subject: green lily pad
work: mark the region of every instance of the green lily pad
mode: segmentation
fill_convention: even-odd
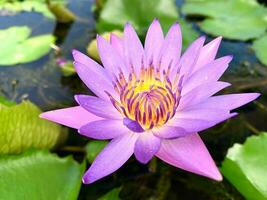
[[[87,160],[91,163],[93,162],[96,157],[100,152],[108,143],[107,141],[101,141],[93,140],[89,142],[88,143],[86,146]]]
[[[224,161],[221,169],[223,174],[247,199],[267,200],[267,181],[266,177],[267,165],[267,133],[263,133],[258,136],[251,136],[243,145],[237,144],[230,148]]]
[[[267,65],[267,53],[266,55],[267,49],[267,33],[266,35],[254,41],[252,47],[254,50],[256,54],[256,55],[261,62],[266,65]]]
[[[47,34],[28,38],[31,32],[29,28],[25,26],[21,27],[13,27],[6,29],[0,31],[0,38],[1,42],[0,45],[0,49],[2,49],[0,56],[0,65],[12,65],[20,63],[25,63],[33,61],[38,59],[47,54],[51,49],[50,45],[55,42],[55,38],[53,35]]]
[[[81,184],[81,180],[85,167],[84,163],[81,165],[76,162],[70,157],[64,158],[60,158],[57,156],[46,151],[30,151],[32,152],[27,152],[21,155],[13,156],[4,156],[0,157],[0,199],[16,200],[21,199],[35,200],[33,199],[44,200],[55,199],[73,200],[77,199]]]
[[[154,18],[158,18],[160,21],[165,33],[171,25],[176,21],[177,21],[181,24],[183,33],[184,41],[187,43],[192,41],[196,38],[198,34],[183,20],[179,18],[179,14],[176,6],[174,0],[122,0],[107,0],[102,9],[99,18],[97,22],[97,29],[99,33],[109,32],[115,30],[122,30],[126,22],[131,22],[138,34],[143,36],[147,30],[148,27]],[[185,46],[188,44],[184,44]]]
[[[5,106],[9,107],[15,105],[16,105],[16,103],[12,101],[7,100],[4,96],[0,96],[0,104],[1,106]]]
[[[187,15],[192,15],[208,17],[204,21],[199,24],[201,29],[205,32],[216,36],[220,35],[230,39],[245,40],[256,38],[262,35],[266,31],[267,27],[267,8],[261,5],[255,0],[191,0],[186,0],[186,2],[182,8],[182,12]]]
[[[117,188],[115,188],[110,191],[98,199],[101,200],[120,200],[121,198],[119,196],[120,190],[121,192],[121,187]]]
[[[20,104],[8,107],[0,104],[0,122],[1,126],[0,131],[0,154],[4,154],[19,153],[27,149],[32,148],[45,149],[54,147],[62,136],[61,131],[61,127],[55,124],[39,118],[41,111],[37,106],[28,101],[25,101]]]
[[[36,12],[41,13],[45,16],[52,19],[55,19],[54,15],[52,13],[49,9],[44,0],[31,0],[19,1],[15,1],[11,2],[7,0],[4,0],[0,2],[0,10],[4,10],[8,11],[15,12],[15,13],[23,11],[28,12],[32,12],[32,11]]]

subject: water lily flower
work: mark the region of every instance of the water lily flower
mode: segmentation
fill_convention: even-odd
[[[143,163],[148,163],[154,155],[173,166],[219,181],[222,177],[213,160],[198,133],[238,114],[230,111],[258,98],[259,93],[232,94],[212,96],[231,84],[219,80],[231,61],[233,56],[226,56],[219,58],[215,58],[221,39],[219,37],[204,45],[205,38],[201,37],[194,41],[181,56],[182,38],[180,27],[178,23],[173,24],[164,37],[159,21],[155,19],[149,28],[145,39],[144,48],[133,27],[128,23],[124,27],[123,39],[111,34],[110,42],[97,35],[97,45],[103,67],[85,55],[73,49],[74,65],[80,78],[96,96],[82,95],[75,95],[78,106],[46,112],[41,115],[42,118],[77,129],[80,134],[87,137],[100,140],[112,140],[99,154],[83,177],[83,182],[87,184],[91,183],[114,172],[119,168],[134,154],[137,160]]]

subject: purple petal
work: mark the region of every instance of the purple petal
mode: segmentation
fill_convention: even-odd
[[[122,58],[123,56],[123,39],[119,38],[119,37],[112,33],[110,35],[110,42],[112,47],[116,50],[117,50],[117,51]]]
[[[172,120],[169,122],[170,126],[179,128],[181,129],[182,128],[186,133],[185,135],[189,133],[198,132],[199,132],[214,126],[217,124],[237,115],[237,113],[230,113],[224,110],[212,109],[201,109],[197,110],[198,109],[195,110],[182,113],[177,113],[177,116],[174,116]],[[175,137],[174,133],[172,138],[174,138]],[[180,137],[180,135],[175,136]]]
[[[140,162],[144,164],[148,163],[152,158],[158,151],[160,147],[161,140],[157,137],[154,136],[152,132],[146,132],[140,134],[135,144],[134,152],[136,159]]]
[[[100,152],[100,153],[87,171],[83,177],[83,183],[85,184],[89,184],[94,182],[112,173],[121,167],[130,157],[133,154],[134,150],[135,143],[138,137],[138,135],[136,134],[130,133],[114,139]]]
[[[214,96],[207,99],[206,101],[195,106],[193,106],[202,109],[219,109],[232,110],[244,105],[258,98],[261,95],[258,93],[242,93],[238,94],[234,94],[224,95]],[[191,108],[190,106],[190,109],[193,109],[193,107]]]
[[[83,126],[79,129],[79,133],[90,138],[104,140],[108,139],[112,139],[122,135],[128,134],[131,131],[126,127],[124,126],[121,120],[101,120],[97,121],[94,121],[87,124]]]
[[[106,68],[109,73],[110,76],[116,75],[116,76],[122,71],[125,77],[128,77],[129,74],[128,73],[129,71],[124,64],[123,60],[119,54],[116,49],[113,48],[109,42],[102,37],[98,35],[97,38],[97,45],[100,57],[104,67]]]
[[[183,75],[189,75],[193,69],[194,66],[198,58],[200,51],[203,46],[205,39],[205,37],[200,37],[192,43],[186,50],[183,54],[181,58],[177,67],[180,67],[180,74]],[[177,70],[176,68],[176,71],[172,74],[175,74]]]
[[[154,135],[161,138],[169,139],[173,138],[182,137],[188,134],[188,132],[183,128],[181,128],[182,126],[179,127],[165,124],[162,128],[161,126],[158,130],[153,130]]]
[[[81,79],[91,91],[99,97],[103,99],[110,99],[104,91],[105,90],[107,91],[115,97],[119,96],[115,93],[114,88],[108,76],[103,67],[98,64],[90,58],[87,56],[76,50],[73,50],[72,53],[75,61],[74,64],[76,70],[78,74]]]
[[[186,108],[187,107],[200,103],[211,96],[215,94],[221,90],[229,86],[230,86],[230,84],[225,82],[209,82],[201,85],[184,94],[183,89],[182,91],[182,95],[178,108],[178,110],[182,110]]]
[[[64,108],[66,109],[61,109],[45,112],[41,114],[40,115],[41,118],[49,120],[72,128],[78,129],[82,126],[90,122],[102,119],[103,118],[98,117],[87,111],[83,108],[80,106],[74,106],[76,107]]]
[[[119,111],[115,109],[115,108],[110,101],[106,101],[96,97],[87,95],[75,95],[75,99],[80,106],[81,106],[88,111],[98,116],[103,118],[114,119],[122,119],[123,117],[119,112]]]
[[[123,120],[123,124],[130,130],[134,132],[140,133],[145,131],[144,130],[140,124],[136,121],[132,120],[128,118],[124,118]]]
[[[135,71],[137,76],[139,76],[140,70],[142,64],[142,60],[144,55],[144,49],[140,40],[139,39],[137,34],[134,29],[130,23],[127,23],[124,28],[124,51],[126,59],[126,63],[127,63],[129,69],[131,69],[131,67],[134,67]]]
[[[227,56],[217,59],[203,67],[199,70],[197,71],[184,83],[183,88],[183,92],[185,93],[202,84],[207,82],[211,82],[218,81],[219,79],[228,67],[228,65],[232,59],[232,56]]]
[[[217,38],[213,40],[207,44],[202,48],[197,62],[194,68],[194,71],[196,71],[200,69],[200,68],[213,61],[214,60],[218,50],[220,44],[222,39],[222,37],[217,37]]]
[[[176,23],[172,25],[167,34],[163,43],[160,53],[159,58],[158,57],[161,68],[161,71],[168,69],[169,65],[171,69],[175,64],[176,64],[180,57],[182,44],[182,36],[179,24],[177,23]]]
[[[148,65],[149,64],[152,62],[153,65],[155,66],[158,64],[154,62],[156,62],[159,55],[160,49],[164,40],[164,37],[161,26],[158,20],[156,18],[151,24],[146,35],[145,44],[145,52],[147,60]]]
[[[204,144],[198,134],[194,133],[196,134],[191,134],[185,137],[180,138],[172,140],[162,140],[161,147],[156,156],[169,164],[187,171],[208,177],[215,180],[220,181],[222,180],[222,177],[214,162]]]

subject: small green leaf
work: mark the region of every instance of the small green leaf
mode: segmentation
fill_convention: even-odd
[[[53,35],[49,35],[49,34],[32,37],[28,38],[31,32],[29,28],[25,26],[20,27],[13,27],[6,29],[0,31],[0,41],[1,39],[0,48],[4,51],[1,51],[0,58],[0,65],[12,65],[20,63],[24,63],[33,61],[39,59],[50,51],[50,45],[54,43],[55,39]]]
[[[243,145],[237,144],[230,148],[224,161],[221,169],[224,176],[248,199],[267,200],[267,181],[266,177],[267,165],[267,133],[263,133],[258,136],[251,136]]]
[[[16,105],[16,103],[12,101],[8,100],[3,96],[0,96],[0,104],[1,106],[5,106],[9,107],[15,105]]]
[[[107,144],[109,142],[105,141],[99,141],[93,140],[89,142],[88,143],[86,146],[87,160],[91,163],[93,162],[96,157],[100,152]]]
[[[19,104],[10,107],[2,106],[0,103],[0,154],[4,154],[19,153],[27,149],[32,148],[37,148],[41,149],[52,148],[56,145],[62,135],[60,126],[55,124],[39,118],[39,114],[41,113],[40,109],[29,101],[25,101]]]
[[[266,35],[254,41],[252,47],[254,50],[256,54],[256,55],[261,62],[266,65],[267,65],[267,53],[266,55],[267,49],[267,33]]]
[[[163,29],[165,33],[173,23],[177,21],[181,24],[183,33],[183,37],[183,41],[187,43],[192,41],[197,37],[197,33],[181,19],[179,17],[178,11],[176,6],[174,0],[118,0],[108,0],[104,5],[102,10],[101,10],[99,19],[97,22],[97,29],[99,33],[109,32],[115,30],[122,30],[126,22],[131,22],[134,27],[139,35],[144,36],[144,35],[153,19],[157,18],[159,19]],[[185,32],[188,34],[184,34]]]
[[[120,200],[119,194],[121,190],[121,187],[117,188],[115,188],[110,191],[98,199],[101,200]]]
[[[77,199],[81,184],[81,179],[85,168],[85,164],[80,165],[70,157],[64,158],[60,158],[57,156],[46,151],[30,151],[32,152],[27,152],[21,155],[13,156],[4,156],[0,157],[0,199],[16,200],[20,199],[35,200],[33,199],[43,200],[58,199],[71,200],[75,200]]]
[[[198,15],[202,16],[207,17],[204,21],[200,23],[200,28],[204,31],[211,34],[216,36],[221,35],[227,38],[231,39],[246,40],[259,37],[266,31],[267,27],[267,8],[261,5],[255,0],[191,0],[186,0],[186,2],[182,8],[182,12],[187,15]]]

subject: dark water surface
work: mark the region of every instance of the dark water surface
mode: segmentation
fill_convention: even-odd
[[[179,170],[162,163],[161,161],[153,162],[148,166],[139,164],[133,158],[116,173],[90,186],[83,186],[81,192],[79,199],[96,199],[112,188],[122,186],[121,199],[203,199],[243,199],[239,193],[225,180],[220,183],[215,182],[202,177]],[[55,51],[51,51],[50,53],[39,60],[31,63],[7,67],[0,67],[0,94],[18,102],[24,99],[29,99],[45,110],[65,107],[73,104],[73,94],[89,92],[81,83],[77,76],[67,78],[62,76],[62,74],[55,62],[56,55]],[[71,60],[71,49],[75,48],[85,52],[88,42],[95,37],[95,20],[90,8],[94,0],[70,0],[69,7],[79,18],[77,21],[69,25],[58,24],[54,21],[48,19],[37,13],[22,13],[14,16],[0,17],[0,29],[6,28],[10,26],[21,25],[27,25],[33,29],[32,35],[44,34],[53,32],[58,37],[57,44],[61,49],[60,56]],[[267,108],[264,104],[266,97],[262,96],[259,101],[250,104],[244,108],[238,110],[242,115],[202,133],[201,135],[219,166],[230,146],[237,142],[243,143],[248,135],[257,134],[259,130],[266,130]],[[259,63],[250,47],[250,43],[242,43],[233,41],[223,40],[218,56],[233,54],[234,58],[228,70],[223,77],[223,80],[231,82],[233,86],[226,90],[225,93],[236,92],[245,92],[256,91],[267,94],[267,69]],[[67,145],[77,145],[85,144],[87,140],[79,136],[72,130]],[[176,1],[179,5],[183,1]]]

